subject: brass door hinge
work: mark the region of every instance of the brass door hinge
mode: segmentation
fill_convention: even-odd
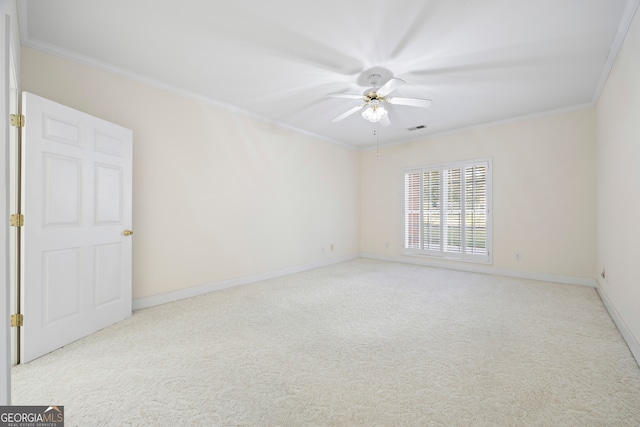
[[[10,122],[11,126],[12,126],[20,128],[24,127],[25,123],[25,116],[20,114],[11,114],[10,117]]]
[[[24,316],[21,314],[14,314],[12,315],[11,316],[11,327],[22,327],[24,322]]]
[[[15,227],[20,227],[24,226],[24,215],[22,214],[12,214],[10,217],[10,226]]]

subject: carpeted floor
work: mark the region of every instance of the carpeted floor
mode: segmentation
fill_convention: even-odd
[[[594,289],[360,259],[135,312],[129,319],[12,371],[13,405],[65,405],[66,426],[548,426],[640,426],[640,370]]]

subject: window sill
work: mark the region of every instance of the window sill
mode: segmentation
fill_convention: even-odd
[[[412,251],[402,251],[401,255],[404,256],[427,259],[451,262],[468,263],[479,264],[492,265],[492,260],[490,256],[488,258],[470,257],[456,256],[452,256],[441,254],[432,254],[420,252]]]

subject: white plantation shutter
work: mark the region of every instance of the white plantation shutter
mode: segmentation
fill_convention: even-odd
[[[404,247],[410,249],[420,249],[420,219],[421,215],[420,206],[420,172],[405,174],[404,195],[405,193],[405,240]]]
[[[473,255],[487,256],[487,165],[483,163],[465,166],[465,220],[466,254]]]
[[[436,170],[432,170],[423,172],[422,186],[423,186],[422,198],[423,202],[423,218],[422,243],[421,247],[423,250],[436,251],[440,251],[441,245],[441,232],[440,228],[441,223],[440,202],[440,171]]]
[[[460,164],[441,165],[404,171],[404,253],[411,255],[426,255],[486,262],[490,262],[490,245],[491,241],[489,208],[490,204],[490,159]]]
[[[460,168],[445,169],[443,182],[444,204],[443,210],[444,214],[444,227],[443,231],[444,239],[444,252],[451,253],[462,253],[462,235],[461,231],[462,225],[462,205],[461,201],[462,189],[462,174]]]

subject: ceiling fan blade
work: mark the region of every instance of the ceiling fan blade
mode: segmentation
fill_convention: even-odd
[[[340,121],[362,109],[366,104],[364,104],[352,108],[339,116],[332,120],[333,123]]]
[[[386,114],[379,122],[382,127],[387,127],[391,125],[390,119],[388,114]]]
[[[325,96],[330,97],[338,98],[357,99],[363,99],[363,96],[361,95],[350,94],[338,93],[332,93]]]
[[[386,101],[391,104],[397,105],[401,105],[417,107],[426,108],[430,107],[432,104],[432,100],[426,99],[410,98],[394,97],[392,98],[388,98]]]
[[[378,95],[384,97],[386,96],[392,92],[405,83],[406,82],[402,80],[397,78],[391,78],[388,82],[384,84],[381,88],[376,91]]]

